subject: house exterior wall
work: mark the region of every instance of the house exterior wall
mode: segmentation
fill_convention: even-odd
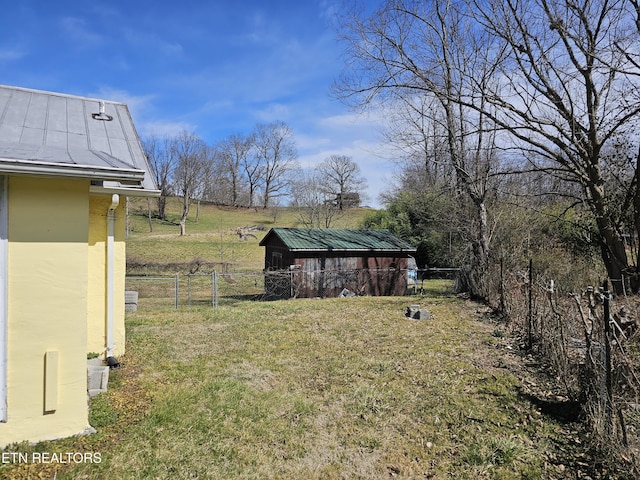
[[[27,176],[11,176],[8,182],[8,268],[7,421],[0,424],[0,444],[5,445],[22,440],[37,441],[73,435],[85,431],[88,426],[86,360],[89,271],[88,238],[89,206],[89,180],[51,179]]]
[[[89,221],[88,242],[89,270],[88,293],[88,326],[87,353],[97,353],[102,355],[105,351],[106,343],[106,276],[107,250],[107,212],[111,203],[111,195],[92,195],[89,199]],[[115,345],[113,355],[117,358],[125,353],[125,301],[124,297],[126,261],[125,242],[125,228],[126,220],[125,200],[122,196],[115,213],[114,238],[114,340]]]

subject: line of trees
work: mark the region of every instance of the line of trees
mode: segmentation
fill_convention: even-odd
[[[249,135],[233,134],[214,145],[209,145],[193,132],[183,131],[175,135],[162,137],[151,135],[143,140],[143,147],[148,158],[161,194],[157,201],[157,217],[166,221],[166,198],[171,195],[182,197],[182,214],[179,222],[181,235],[186,234],[186,222],[192,202],[196,199],[231,206],[256,208],[259,200],[263,209],[277,202],[279,198],[288,194],[297,168],[297,154],[293,130],[283,122],[277,121],[269,124],[259,124]]]
[[[499,220],[496,199],[504,200],[507,185],[514,204],[523,198],[554,198],[565,205],[564,211],[581,211],[579,225],[597,244],[604,267],[618,294],[624,290],[623,277],[638,269],[625,239],[638,237],[640,226],[640,87],[640,9],[637,0],[431,0],[385,0],[373,11],[356,3],[352,10],[345,12],[338,27],[349,57],[342,77],[335,83],[334,92],[340,98],[359,107],[379,107],[381,103],[394,112],[389,135],[412,161],[406,165],[450,189],[459,215],[464,215],[465,240],[468,245],[468,282],[472,294],[487,298],[486,277]]]
[[[284,122],[276,121],[268,124],[258,124],[250,134],[232,134],[213,145],[209,145],[193,132],[184,131],[172,136],[149,135],[142,143],[161,193],[157,201],[157,217],[166,221],[166,198],[174,195],[182,198],[182,208],[179,222],[181,235],[186,234],[186,223],[192,203],[196,200],[237,207],[266,208],[287,203],[297,208],[304,225],[328,228],[335,216],[345,208],[358,206],[366,184],[358,166],[349,156],[333,155],[313,167],[304,170],[299,166],[293,130]]]

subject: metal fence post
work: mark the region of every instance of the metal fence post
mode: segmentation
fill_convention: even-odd
[[[212,305],[214,308],[218,307],[218,279],[217,272],[214,270],[212,273]]]
[[[175,308],[177,311],[179,304],[179,274],[176,274],[175,277]]]

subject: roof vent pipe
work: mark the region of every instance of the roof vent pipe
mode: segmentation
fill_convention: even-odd
[[[106,114],[105,103],[104,101],[100,100],[99,103],[99,111],[100,112],[91,114],[92,118],[96,120],[105,121],[112,121],[113,117],[110,115]]]

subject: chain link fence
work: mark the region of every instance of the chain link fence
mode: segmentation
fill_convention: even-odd
[[[223,273],[211,272],[213,273],[183,274],[178,274],[171,276],[126,276],[125,290],[137,292],[138,308],[165,306],[173,306],[177,309],[182,306],[208,306],[217,307],[220,301],[230,303],[240,300],[261,300],[266,299],[264,287],[264,273]]]
[[[388,269],[363,269],[359,270],[330,270],[308,271],[294,270],[249,272],[180,274],[163,276],[127,276],[125,287],[127,291],[137,292],[137,308],[161,306],[175,306],[173,307],[204,305],[215,307],[221,304],[229,304],[243,300],[261,301],[294,298],[316,298],[364,295],[402,295],[414,293],[420,289],[421,279],[431,277],[427,273],[414,270]]]

